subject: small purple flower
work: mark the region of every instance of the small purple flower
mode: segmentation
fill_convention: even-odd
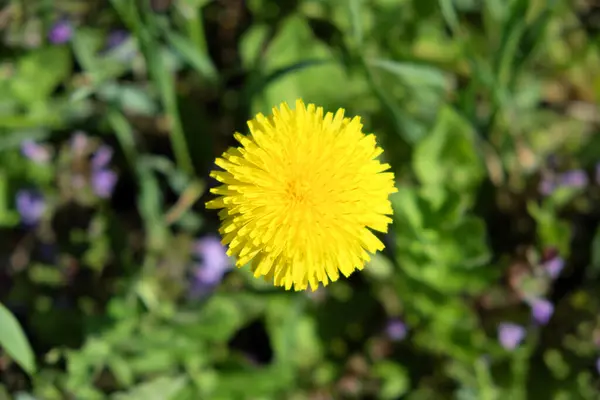
[[[549,301],[545,299],[535,299],[530,302],[530,304],[532,315],[535,321],[539,324],[544,325],[548,323],[554,312],[554,308],[553,304]]]
[[[557,180],[559,186],[578,188],[582,188],[588,185],[588,177],[584,170],[572,170],[563,173],[559,175]]]
[[[213,289],[222,279],[224,274],[231,266],[230,260],[226,253],[226,250],[217,237],[213,236],[207,236],[196,241],[194,247],[194,253],[201,260],[195,266],[192,285],[192,294],[199,294],[205,293]]]
[[[21,216],[21,219],[24,225],[29,226],[33,226],[37,224],[41,218],[46,208],[45,202],[41,194],[35,191],[29,190],[20,190],[16,196],[16,206],[17,210]]]
[[[514,350],[525,338],[526,333],[525,329],[520,325],[514,324],[510,322],[502,322],[498,327],[498,340],[503,347],[508,350]]]
[[[504,348],[508,350],[512,350],[516,348],[523,340],[525,338],[526,332],[525,328],[519,325],[512,323],[501,323],[498,327],[498,339],[500,343]]]
[[[92,168],[98,170],[106,167],[110,162],[112,158],[113,154],[113,149],[106,145],[103,145],[98,149],[92,158],[91,162]]]
[[[558,278],[564,267],[564,259],[558,256],[557,256],[545,262],[543,266],[546,271],[551,278],[554,279]]]
[[[71,39],[73,32],[73,28],[70,22],[64,19],[58,21],[53,25],[48,34],[48,38],[52,44],[62,44],[67,42]]]
[[[127,40],[129,38],[129,34],[126,30],[118,29],[119,30],[112,31],[108,36],[106,40],[106,48],[110,50],[117,47]]]
[[[196,241],[194,245],[194,254],[200,259],[202,264],[210,269],[225,270],[229,268],[230,264],[230,260],[226,253],[226,248],[221,243],[218,237],[212,235],[208,235]]]
[[[395,318],[397,319],[392,319],[387,323],[386,330],[386,334],[391,340],[395,341],[399,341],[403,340],[406,336],[408,332],[406,325],[402,320]]]
[[[115,186],[118,179],[116,173],[110,170],[105,169],[101,169],[92,172],[91,180],[92,182],[92,187],[97,196],[105,199],[111,196]]]
[[[26,139],[21,144],[21,153],[27,158],[37,163],[43,164],[50,160],[50,153],[47,148],[37,143],[32,140]]]

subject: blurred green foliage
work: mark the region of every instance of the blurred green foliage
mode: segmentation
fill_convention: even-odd
[[[0,397],[18,399],[380,399],[597,399],[600,394],[600,280],[600,192],[596,166],[600,159],[600,31],[598,6],[592,1],[544,0],[372,0],[216,1],[201,0],[11,1],[0,4],[0,232]],[[312,293],[288,293],[254,278],[247,269],[233,270],[204,296],[191,296],[189,288],[195,281],[194,240],[216,231],[217,217],[203,208],[214,158],[231,145],[234,131],[246,132],[245,120],[284,101],[293,104],[296,98],[361,117],[367,132],[375,132],[397,177],[398,193],[392,196],[394,220],[385,251],[375,256],[364,271]],[[105,145],[115,150],[110,169],[119,179],[111,197],[98,194],[93,156]],[[26,187],[40,191],[44,206],[34,227],[25,226],[18,192]],[[511,350],[498,335],[501,322],[513,322],[526,327],[525,341]],[[549,325],[536,323],[528,304],[541,297],[555,304]],[[406,337],[396,337],[385,329],[392,319],[401,319],[409,331]],[[21,153],[26,141],[36,141],[40,159]],[[72,29],[65,41],[57,40],[57,23]],[[564,259],[566,268],[553,275],[548,264]],[[77,138],[86,137],[83,153],[78,155]],[[129,32],[112,44],[114,32]]]

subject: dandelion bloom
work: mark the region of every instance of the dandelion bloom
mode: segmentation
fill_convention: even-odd
[[[223,184],[210,190],[219,197],[207,203],[207,208],[220,209],[222,243],[229,246],[228,255],[237,257],[236,266],[240,267],[250,262],[255,277],[263,276],[267,280],[287,289],[304,290],[310,285],[315,291],[320,281],[325,285],[339,278],[339,272],[348,277],[355,269],[361,269],[370,258],[369,254],[383,249],[384,245],[371,231],[387,232],[392,208],[388,196],[395,191],[393,173],[385,172],[391,167],[376,160],[383,150],[377,146],[375,136],[363,134],[359,117],[345,119],[343,108],[336,112],[324,114],[323,108],[297,100],[295,111],[283,102],[269,117],[259,114],[248,123],[250,135],[234,134],[241,146],[227,150],[215,163],[225,171],[212,171],[211,176]]]

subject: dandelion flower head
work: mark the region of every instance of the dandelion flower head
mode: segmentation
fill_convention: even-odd
[[[377,145],[374,134],[363,134],[359,117],[345,118],[343,108],[334,113],[324,113],[323,108],[297,100],[294,111],[285,103],[273,109],[271,116],[258,115],[248,123],[250,134],[246,136],[239,133],[233,135],[242,146],[229,149],[215,162],[223,171],[212,171],[211,176],[223,184],[210,190],[218,196],[206,204],[207,208],[220,209],[222,243],[229,246],[227,255],[237,257],[236,266],[241,267],[249,263],[255,277],[262,277],[285,289],[306,290],[309,284],[313,292],[321,282],[324,286],[339,279],[340,273],[347,277],[356,269],[361,270],[370,258],[369,254],[384,249],[383,244],[372,231],[386,232],[391,221],[392,208],[388,196],[396,191],[393,172],[386,172],[391,167],[376,158],[384,151]]]

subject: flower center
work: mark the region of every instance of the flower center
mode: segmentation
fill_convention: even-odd
[[[301,203],[303,204],[307,202],[308,196],[310,191],[308,183],[305,180],[292,178],[287,182],[285,191],[289,199],[294,203]]]

